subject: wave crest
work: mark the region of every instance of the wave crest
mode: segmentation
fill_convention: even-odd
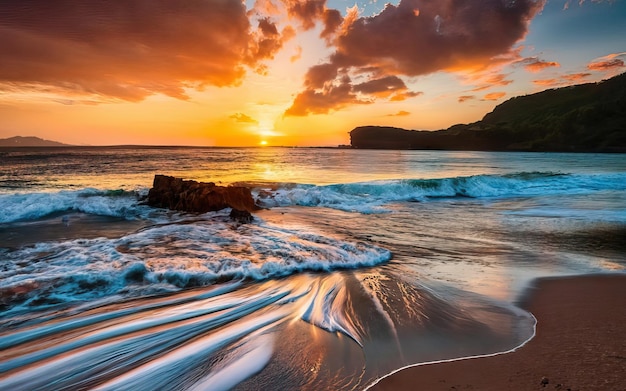
[[[0,210],[0,223],[7,223],[25,220],[33,220],[57,213],[70,212],[80,212],[97,215],[134,219],[145,215],[149,208],[139,205],[138,201],[143,195],[141,191],[111,190],[100,190],[89,188],[73,191],[5,194],[0,194],[0,204],[4,206]]]
[[[557,195],[582,194],[606,190],[626,190],[626,174],[579,175],[548,172],[522,172],[502,175],[480,175],[433,179],[404,179],[328,185],[324,186],[304,185],[288,185],[271,191],[257,190],[259,201],[263,206],[318,206],[364,213],[375,213],[386,212],[384,205],[395,202],[417,201],[424,202],[434,198],[457,197],[483,198],[506,197],[530,197],[548,195]]]
[[[46,306],[79,300],[92,300],[99,297],[117,294],[132,296],[206,285],[224,281],[241,279],[262,280],[282,277],[301,272],[317,272],[373,266],[388,261],[392,256],[388,250],[362,242],[347,242],[337,238],[273,226],[262,222],[240,226],[230,222],[225,218],[153,226],[117,239],[99,238],[88,240],[83,239],[61,242],[42,243],[12,251],[2,251],[6,267],[0,270],[0,308]]]

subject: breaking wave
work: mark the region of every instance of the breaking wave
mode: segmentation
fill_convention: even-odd
[[[410,201],[424,202],[434,198],[453,197],[487,198],[526,197],[553,195],[577,195],[609,190],[626,190],[626,174],[578,175],[547,172],[524,172],[504,175],[480,175],[435,179],[392,180],[326,185],[327,186],[302,185],[283,185],[273,192],[258,190],[259,203],[264,206],[319,206],[354,212],[369,213],[386,212],[384,207],[387,203]]]
[[[7,223],[26,220],[33,220],[57,213],[70,212],[79,212],[97,215],[134,219],[145,217],[149,214],[151,208],[139,204],[138,200],[143,196],[145,192],[140,192],[120,190],[109,190],[84,189],[76,191],[44,192],[28,193],[0,194],[0,218],[0,223]]]
[[[530,197],[553,195],[582,195],[602,191],[626,191],[626,174],[615,174],[579,175],[548,172],[524,172],[504,175],[480,175],[433,179],[407,179],[335,184],[319,186],[306,184],[251,184],[258,203],[264,207],[289,206],[313,206],[326,207],[350,212],[371,213],[386,212],[385,205],[396,202],[425,202],[430,199],[449,197],[487,198]],[[158,210],[141,204],[140,200],[147,194],[147,188],[138,191],[84,189],[75,191],[0,194],[0,223],[39,219],[56,213],[77,212],[128,219],[146,219],[157,220]]]
[[[239,225],[230,222],[225,214],[214,214],[213,218],[152,226],[117,239],[101,238],[42,243],[13,250],[0,250],[4,260],[0,273],[0,307],[5,309],[16,306],[24,308],[46,306],[75,301],[91,300],[110,295],[134,296],[208,285],[218,282],[247,279],[262,280],[282,277],[301,272],[318,272],[372,266],[388,261],[391,257],[390,251],[366,243],[345,241],[311,232],[277,227],[258,220],[255,224]]]

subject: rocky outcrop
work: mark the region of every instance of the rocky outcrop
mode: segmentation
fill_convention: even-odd
[[[205,213],[230,208],[236,211],[237,220],[243,220],[241,216],[252,216],[248,213],[261,209],[255,203],[249,188],[240,186],[219,186],[212,182],[207,183],[161,175],[155,175],[153,185],[148,194],[147,204],[151,206],[189,212]]]

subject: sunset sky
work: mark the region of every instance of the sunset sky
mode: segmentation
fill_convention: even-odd
[[[359,125],[383,125],[432,130],[475,121],[507,98],[560,86],[598,81],[626,71],[626,1],[558,0],[403,0],[399,1],[309,0],[190,0],[186,1],[140,0],[136,1],[24,0],[0,2],[0,137],[34,136],[76,145],[108,145],[125,144],[239,146],[273,145],[330,146],[349,143],[348,131]]]

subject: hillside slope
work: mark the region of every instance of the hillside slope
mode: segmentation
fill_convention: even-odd
[[[350,132],[352,148],[481,150],[498,151],[564,151],[587,152],[626,152],[626,73],[599,83],[593,83],[548,90],[535,94],[513,98],[497,106],[480,121],[470,124],[455,125],[445,130],[435,131],[411,131],[397,128],[368,126],[358,127]]]
[[[53,141],[46,140],[36,137],[28,137],[16,136],[10,138],[0,139],[0,147],[40,147],[63,146],[67,146],[69,145]]]

